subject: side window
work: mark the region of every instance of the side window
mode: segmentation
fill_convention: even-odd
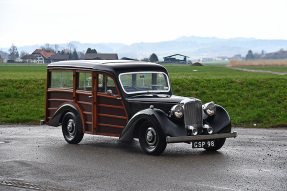
[[[77,86],[77,90],[92,91],[92,73],[86,73],[81,72],[77,73],[78,80],[77,82],[78,82]]]
[[[118,95],[118,92],[115,84],[113,79],[110,77],[106,75],[100,74],[98,74],[98,92],[105,93],[109,94]]]
[[[73,72],[67,71],[52,71],[51,74],[51,84],[50,88],[64,88],[73,89]]]

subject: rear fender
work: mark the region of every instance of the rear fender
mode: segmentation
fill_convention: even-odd
[[[48,124],[49,126],[53,126],[56,127],[60,125],[61,122],[62,124],[62,120],[64,116],[67,112],[73,112],[75,114],[77,121],[81,120],[81,124],[82,128],[79,128],[81,131],[82,134],[84,132],[83,128],[84,127],[83,123],[84,119],[80,112],[81,111],[78,105],[70,103],[66,103],[62,105],[61,105],[54,114]]]

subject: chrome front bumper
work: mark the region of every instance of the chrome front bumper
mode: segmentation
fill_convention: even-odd
[[[219,134],[203,135],[189,136],[173,137],[166,137],[166,142],[169,143],[187,142],[196,141],[204,140],[208,140],[224,138],[235,138],[237,136],[237,132],[232,132],[234,133],[225,133]]]

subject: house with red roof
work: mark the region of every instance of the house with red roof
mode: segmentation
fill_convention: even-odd
[[[54,52],[46,52],[45,50],[37,49],[32,53],[33,56],[37,58],[37,63],[43,63],[41,64],[47,63],[51,63],[51,56],[55,54]]]

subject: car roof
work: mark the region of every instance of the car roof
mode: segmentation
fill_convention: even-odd
[[[167,71],[162,65],[150,62],[137,61],[133,60],[74,60],[70,61],[66,61],[54,62],[50,64],[48,64],[47,69],[62,69],[66,70],[75,69],[82,70],[106,72],[111,74],[113,75],[117,75],[121,73],[130,72],[151,71],[156,71],[168,73]]]

